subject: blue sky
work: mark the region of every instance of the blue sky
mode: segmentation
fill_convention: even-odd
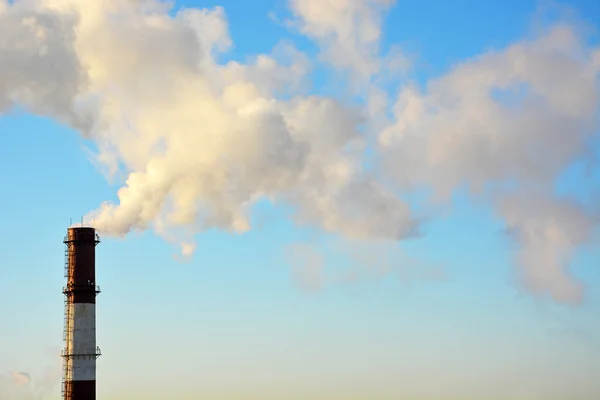
[[[505,226],[488,204],[458,189],[450,205],[426,222],[421,237],[382,247],[366,248],[368,260],[388,250],[390,271],[379,276],[365,276],[349,282],[305,282],[297,273],[316,257],[332,275],[369,262],[353,259],[346,240],[317,226],[295,224],[288,205],[258,204],[252,213],[253,229],[240,235],[214,228],[196,234],[197,248],[191,260],[178,261],[177,248],[151,230],[130,233],[126,238],[103,237],[97,251],[97,280],[102,289],[97,304],[98,343],[104,354],[98,361],[98,397],[106,399],[400,399],[594,399],[600,395],[597,373],[600,369],[600,292],[599,247],[596,239],[578,248],[571,263],[572,274],[587,286],[583,303],[573,306],[538,297],[518,285],[512,256],[514,244],[505,235]],[[41,386],[45,367],[61,367],[55,352],[61,349],[63,313],[63,238],[71,218],[76,221],[106,201],[118,201],[116,194],[123,181],[107,182],[86,149],[97,147],[66,125],[20,108],[3,113],[0,100],[0,209],[4,210],[0,232],[0,374],[27,370]],[[400,43],[414,58],[414,79],[424,83],[447,72],[454,65],[493,48],[502,48],[529,35],[542,3],[533,1],[401,0],[385,14],[381,49]],[[244,61],[255,54],[268,53],[280,40],[288,40],[315,59],[319,45],[273,19],[291,18],[286,1],[264,0],[249,2],[176,1],[175,8],[224,7],[233,47],[219,59]],[[595,168],[589,178],[567,173],[559,184],[591,202],[598,188],[598,172]],[[559,2],[577,12],[593,31],[600,27],[600,2],[590,0]],[[329,93],[328,82],[337,73],[317,65],[310,93]],[[59,399],[60,387],[56,383],[46,398]],[[432,277],[422,271],[443,271],[443,275]],[[597,32],[592,33],[589,43],[597,43]]]

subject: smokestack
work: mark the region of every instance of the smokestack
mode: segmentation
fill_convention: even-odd
[[[62,391],[64,400],[96,400],[96,359],[101,355],[100,350],[96,345],[95,297],[100,291],[95,282],[95,246],[100,242],[94,228],[84,227],[68,228],[67,236],[63,239],[66,246],[65,253],[65,276],[67,280],[67,284],[63,291],[65,298],[65,321],[64,332],[65,348],[62,353],[64,370]]]

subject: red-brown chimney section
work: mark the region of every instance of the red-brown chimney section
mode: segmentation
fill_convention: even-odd
[[[63,395],[63,400],[96,400],[96,360],[100,355],[100,351],[96,344],[95,309],[95,298],[100,291],[95,281],[95,247],[99,242],[99,238],[94,229],[89,227],[77,227],[68,229],[64,242],[66,246],[65,255],[65,276],[67,280],[67,285],[63,290],[65,297],[65,321],[64,338],[66,344],[62,354],[64,360]]]

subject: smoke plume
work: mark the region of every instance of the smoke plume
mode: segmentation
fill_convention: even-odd
[[[303,33],[318,42],[323,60],[338,69],[350,71],[353,78],[366,80],[381,71],[382,60],[379,54],[379,47],[381,36],[381,27],[384,12],[392,6],[395,0],[329,0],[325,1],[317,0],[290,0],[290,7],[296,19],[289,21],[291,26],[295,26]]]
[[[402,90],[394,107],[394,122],[380,134],[380,145],[387,171],[402,188],[424,185],[434,190],[436,200],[445,201],[460,187],[467,188],[474,195],[490,198],[498,214],[514,233],[519,249],[516,258],[524,284],[538,292],[546,292],[557,301],[576,302],[581,300],[582,286],[566,273],[573,249],[590,240],[598,218],[571,199],[560,199],[555,196],[556,181],[562,172],[573,163],[590,155],[588,148],[598,137],[600,50],[588,48],[576,29],[568,25],[558,24],[542,32],[537,37],[514,44],[503,50],[488,53],[462,63],[446,75],[429,83],[425,91],[409,86]]]
[[[170,241],[180,244],[184,255],[194,252],[194,235],[212,227],[240,233],[249,230],[252,206],[262,200],[292,206],[295,220],[352,239],[397,241],[420,234],[421,219],[404,198],[426,188],[435,202],[450,203],[454,192],[464,189],[492,206],[511,232],[516,244],[515,263],[524,287],[560,302],[576,303],[582,300],[583,286],[567,270],[576,248],[592,240],[598,215],[573,199],[556,197],[556,182],[567,167],[589,155],[590,146],[598,137],[600,49],[592,46],[576,23],[557,22],[514,44],[467,59],[421,87],[407,78],[391,103],[379,78],[407,59],[399,52],[382,57],[380,42],[385,12],[393,5],[393,0],[291,0],[289,25],[318,43],[324,66],[285,41],[268,54],[261,54],[246,62],[219,63],[219,55],[232,46],[224,10],[187,8],[172,13],[168,4],[155,0],[0,0],[0,114],[16,106],[62,121],[96,142],[96,158],[109,179],[126,175],[116,203],[105,202],[85,218],[106,235],[125,235],[134,230],[152,229]],[[325,67],[351,74],[347,84],[362,91],[356,95],[367,102],[347,101],[315,94],[307,95],[311,69]]]

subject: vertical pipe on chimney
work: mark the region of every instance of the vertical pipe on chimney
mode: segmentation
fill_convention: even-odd
[[[63,290],[65,297],[65,348],[62,353],[64,359],[63,400],[96,400],[96,360],[100,355],[100,351],[96,344],[95,298],[100,291],[95,282],[95,247],[99,242],[98,236],[93,228],[84,227],[68,228],[64,242],[66,246],[66,269],[67,285]]]

